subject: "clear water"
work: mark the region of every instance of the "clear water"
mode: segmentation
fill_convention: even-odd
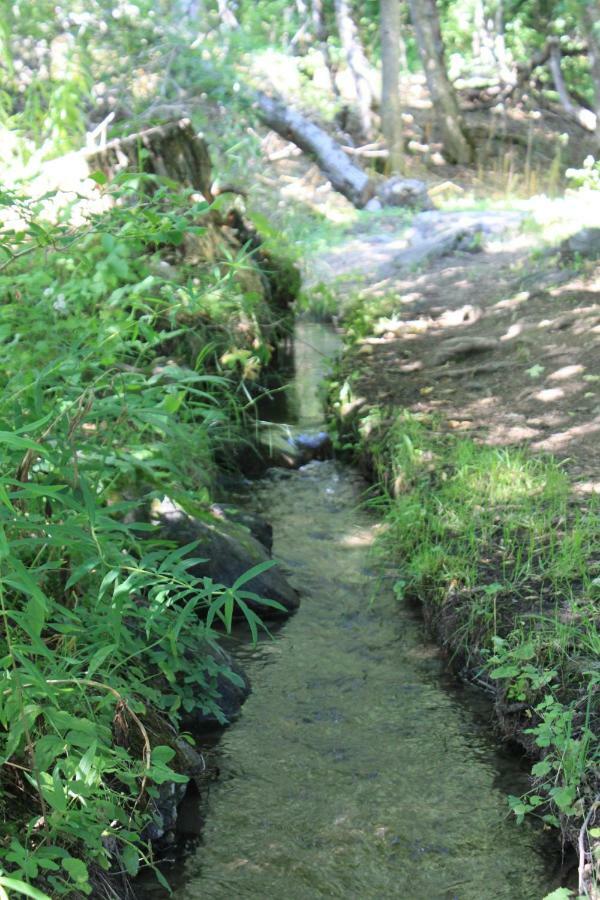
[[[539,900],[560,883],[555,847],[539,830],[514,824],[507,816],[506,791],[517,793],[525,787],[524,775],[514,757],[497,749],[488,703],[471,689],[457,684],[447,673],[436,648],[427,640],[417,615],[393,600],[392,578],[380,574],[370,551],[378,523],[361,505],[366,485],[354,471],[330,461],[314,462],[298,472],[274,472],[252,488],[250,503],[274,524],[276,556],[287,565],[304,598],[299,612],[273,637],[253,649],[241,642],[237,651],[253,682],[253,691],[238,722],[225,732],[219,744],[220,777],[201,806],[206,822],[197,848],[171,877],[177,898],[296,900],[325,897],[490,900]],[[324,368],[321,353],[307,354],[306,333],[301,336],[303,361],[297,418],[318,419],[314,389]]]

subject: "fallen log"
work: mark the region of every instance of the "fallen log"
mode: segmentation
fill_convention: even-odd
[[[261,92],[256,96],[260,116],[267,125],[282,136],[292,141],[303,150],[315,157],[320,168],[330,181],[333,187],[345,196],[358,208],[363,208],[375,194],[375,182],[349,158],[340,145],[335,142],[326,132],[296,110]]]

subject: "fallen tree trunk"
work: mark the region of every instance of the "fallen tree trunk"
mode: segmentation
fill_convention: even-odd
[[[297,111],[261,92],[257,94],[258,109],[261,117],[268,126],[287,139],[292,141],[303,150],[315,157],[320,168],[330,181],[333,187],[345,196],[358,208],[363,208],[375,193],[375,182],[351,160],[341,147],[323,130]]]

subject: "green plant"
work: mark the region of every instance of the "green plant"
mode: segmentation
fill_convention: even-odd
[[[600,755],[597,657],[600,653],[600,635],[597,628],[598,532],[597,506],[591,501],[583,508],[571,499],[566,475],[554,461],[531,457],[521,450],[489,447],[449,433],[436,419],[376,409],[357,421],[358,436],[368,443],[382,493],[376,502],[385,512],[385,525],[378,542],[379,550],[398,564],[399,576],[395,590],[399,598],[416,597],[426,606],[427,616],[466,672],[494,687],[501,709],[519,711],[517,734],[540,757],[533,767],[534,788],[526,797],[510,797],[510,806],[519,820],[532,811],[548,824],[579,821],[594,804]]]
[[[221,719],[216,678],[240,679],[215,657],[218,624],[230,631],[235,608],[244,615],[255,640],[261,623],[247,601],[260,602],[245,584],[269,563],[250,571],[230,588],[190,575],[195,546],[175,548],[158,535],[144,512],[153,499],[167,493],[191,513],[206,505],[218,458],[228,456],[240,445],[249,392],[235,364],[224,374],[222,358],[231,347],[248,340],[258,358],[268,343],[261,330],[261,299],[246,288],[247,254],[224,256],[218,263],[188,265],[181,250],[184,233],[202,236],[208,227],[208,206],[162,182],[140,176],[123,176],[115,188],[118,203],[77,230],[44,217],[44,206],[5,191],[0,197],[8,224],[0,234],[0,348],[2,392],[0,396],[0,649],[3,665],[0,680],[0,806],[3,820],[0,862],[3,889],[28,896],[90,894],[90,869],[118,867],[135,876],[140,866],[153,865],[152,850],[144,836],[160,784],[186,780],[172,746],[181,714],[199,707]],[[157,264],[160,253],[180,262],[176,281]]]

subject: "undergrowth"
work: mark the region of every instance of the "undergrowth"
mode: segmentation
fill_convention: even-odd
[[[547,826],[561,826],[574,839],[585,821],[585,842],[595,849],[594,864],[598,869],[598,796],[600,792],[598,728],[600,721],[600,635],[598,629],[598,599],[600,595],[600,533],[597,503],[576,504],[573,499],[566,474],[553,459],[534,458],[522,450],[486,446],[445,431],[441,422],[404,412],[373,410],[362,418],[361,428],[381,491],[378,502],[386,513],[379,549],[395,561],[401,574],[394,587],[399,598],[414,598],[422,604],[427,618],[464,673],[493,691],[505,729],[537,758],[532,770],[532,790],[525,796],[508,798],[518,822],[528,813],[540,817]]]
[[[71,229],[68,209],[55,225],[41,215],[42,206],[5,191],[0,196],[3,227],[0,237],[0,629],[0,738],[2,742],[0,781],[0,897],[21,894],[35,898],[90,894],[94,869],[136,874],[141,866],[154,865],[145,829],[155,817],[154,802],[161,783],[183,781],[172,747],[181,713],[200,708],[223,720],[217,701],[217,677],[240,679],[214,655],[218,619],[228,629],[237,603],[255,631],[259,621],[244,603],[246,576],[231,589],[190,575],[192,546],[177,549],[159,538],[143,512],[153,499],[168,495],[191,513],[207,504],[217,462],[229,459],[240,444],[251,396],[248,384],[270,357],[274,333],[251,256],[223,245],[218,258],[186,263],[185,241],[210,237],[211,208],[153,177],[122,175],[110,211],[89,217],[87,227]]]

